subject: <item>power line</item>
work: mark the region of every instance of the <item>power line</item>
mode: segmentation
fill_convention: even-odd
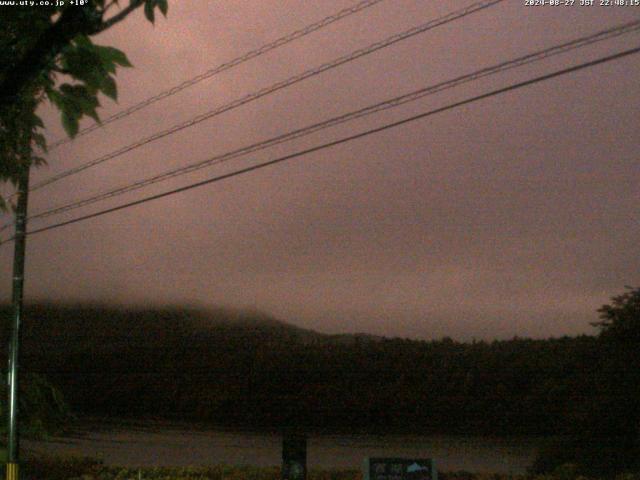
[[[33,220],[59,214],[142,188],[177,176],[186,174],[282,143],[305,136],[315,132],[388,109],[393,108],[460,85],[538,61],[582,47],[640,30],[640,20],[638,20],[604,30],[532,53],[485,68],[399,96],[317,123],[259,142],[182,167],[171,170],[80,200],[34,214],[27,219]],[[7,228],[12,224],[6,224],[0,231]]]
[[[116,113],[98,123],[92,125],[81,130],[77,133],[76,138],[87,134],[129,115],[163,99],[176,94],[202,81],[269,52],[294,41],[344,18],[373,6],[384,0],[364,0],[351,7],[346,8],[337,12],[303,28],[290,33],[258,48],[217,66],[170,88]],[[58,141],[49,146],[50,150],[74,140],[67,138]]]
[[[175,133],[250,102],[337,67],[406,39],[474,13],[497,4],[505,0],[484,0],[421,25],[391,36],[384,40],[376,42],[368,46],[304,72],[247,95],[213,110],[145,138],[98,158],[50,177],[34,185],[30,190],[33,191],[107,161],[129,152],[154,141]]]
[[[32,235],[90,219],[186,191],[280,163],[295,158],[319,151],[351,141],[384,131],[437,114],[501,94],[564,75],[629,56],[640,52],[640,46],[634,48],[550,73],[517,83],[479,95],[398,121],[375,128],[290,154],[258,164],[165,192],[82,216],[37,229],[27,233]]]

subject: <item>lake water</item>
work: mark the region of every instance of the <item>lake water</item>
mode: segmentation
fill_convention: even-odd
[[[180,466],[220,464],[264,466],[280,465],[281,457],[281,436],[276,434],[252,433],[239,433],[178,426],[139,426],[123,428],[91,428],[46,442],[23,441],[26,448],[52,454],[69,454],[102,458],[106,464],[128,466]],[[435,459],[437,467],[444,471],[463,470],[481,472],[523,474],[533,461],[540,440],[532,438],[505,439],[501,438],[469,436],[337,435],[311,435],[308,442],[308,467],[361,469],[364,458],[369,456],[425,457]]]

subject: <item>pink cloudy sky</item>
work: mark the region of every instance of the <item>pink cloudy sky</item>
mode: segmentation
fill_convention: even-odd
[[[628,285],[640,285],[638,242],[640,235],[639,89],[640,56],[633,56],[473,104],[269,168],[28,238],[26,300],[74,300],[145,304],[183,303],[258,308],[297,325],[325,332],[365,332],[395,336],[473,338],[543,337],[592,332],[597,308]],[[29,210],[33,213],[202,159],[511,58],[638,18],[640,7],[525,7],[523,0],[508,1],[400,43],[158,141],[33,193]],[[139,12],[94,41],[124,49],[135,67],[118,73],[119,105],[104,99],[104,117],[356,2],[352,1],[253,0],[173,1],[167,18],[150,25]],[[50,166],[32,173],[35,182],[358,48],[472,3],[460,0],[387,0],[293,43],[208,80],[50,153]],[[278,147],[31,225],[35,228],[179,186],[412,115],[550,71],[640,45],[640,34],[635,33],[451,90]],[[10,299],[11,247],[1,248],[0,293]],[[43,108],[50,141],[63,137],[57,112]]]

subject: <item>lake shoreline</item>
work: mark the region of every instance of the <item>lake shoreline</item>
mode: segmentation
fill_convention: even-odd
[[[177,422],[119,419],[105,422],[95,418],[79,419],[66,434],[43,441],[24,440],[25,447],[49,455],[71,455],[96,458],[110,466],[133,467],[183,467],[214,465],[220,463],[253,467],[266,467],[279,465],[281,458],[282,434],[278,432],[253,431],[212,428],[206,425]],[[435,459],[437,467],[443,471],[462,471],[483,473],[524,474],[532,463],[542,441],[536,437],[500,437],[448,435],[378,434],[328,434],[308,433],[308,464],[310,468],[335,469],[359,469],[367,456],[400,456],[410,458],[426,457]]]
[[[155,430],[175,430],[212,431],[228,433],[267,435],[282,435],[284,431],[291,432],[304,433],[310,436],[318,436],[361,435],[385,437],[390,436],[413,436],[479,438],[508,440],[537,439],[541,443],[552,437],[548,435],[513,434],[493,434],[472,432],[432,430],[428,429],[396,427],[384,430],[380,428],[361,429],[348,427],[341,428],[337,427],[300,426],[284,427],[249,427],[244,424],[233,425],[154,417],[123,417],[77,416],[70,426],[63,431],[63,436],[68,432],[79,432],[88,430],[99,431],[126,429]],[[554,439],[562,436],[554,435]]]

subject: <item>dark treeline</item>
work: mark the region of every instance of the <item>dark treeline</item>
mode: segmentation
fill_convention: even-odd
[[[95,416],[187,420],[237,428],[260,429],[292,428],[341,432],[394,432],[556,436],[563,440],[542,450],[532,469],[543,473],[570,462],[586,474],[607,474],[640,469],[640,288],[613,298],[611,304],[601,307],[597,335],[540,340],[514,338],[507,341],[461,343],[448,339],[430,342],[359,335],[324,335],[287,325],[262,314],[173,308],[124,309],[95,306],[34,305],[27,308],[23,328],[22,365],[26,387],[20,414],[36,427],[45,418],[61,419],[60,412],[58,386],[75,413]],[[8,339],[10,308],[0,308],[4,332]]]
[[[185,309],[129,310],[93,306],[67,307],[44,305],[27,307],[21,360],[25,371],[43,375],[62,390],[73,411],[83,414],[119,417],[148,417],[202,421],[218,425],[254,428],[277,428],[287,425],[338,431],[409,431],[427,433],[532,434],[576,434],[592,419],[592,409],[603,405],[602,379],[598,376],[601,353],[597,337],[586,336],[543,340],[517,339],[505,341],[461,343],[447,339],[429,342],[364,336],[328,336],[292,327],[263,316],[222,311],[206,312]],[[3,308],[3,319],[9,320],[9,308]]]

